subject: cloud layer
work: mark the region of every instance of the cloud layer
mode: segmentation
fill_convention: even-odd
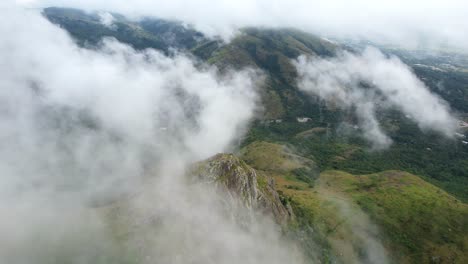
[[[10,2],[1,1],[0,34],[9,37],[0,39],[0,183],[0,259],[10,264],[43,263],[127,263],[129,254],[141,263],[207,263],[280,263],[301,261],[283,240],[272,221],[259,219],[244,226],[231,216],[243,213],[241,208],[228,212],[217,193],[208,186],[191,186],[184,183],[184,168],[192,162],[229,149],[234,141],[239,137],[252,117],[257,104],[256,88],[259,76],[250,71],[220,73],[214,68],[201,65],[183,54],[167,57],[154,50],[137,51],[112,39],[104,39],[100,47],[92,51],[78,47],[65,31],[51,24],[36,11],[19,8]],[[130,194],[134,198],[117,206],[117,211],[125,209],[110,221],[128,217],[125,227],[151,229],[138,231],[142,236],[122,248],[116,237],[121,229],[110,229],[105,207],[93,208]]]
[[[240,223],[231,216],[244,213],[241,208],[228,214],[217,193],[206,186],[188,186],[183,182],[184,169],[189,163],[229,149],[242,133],[253,115],[257,104],[256,84],[258,75],[249,70],[219,74],[217,69],[199,64],[183,54],[167,57],[154,50],[137,51],[112,39],[105,39],[97,50],[79,48],[64,31],[51,24],[34,10],[21,9],[11,1],[1,1],[0,25],[0,45],[0,190],[0,258],[12,264],[35,263],[61,263],[64,258],[74,264],[93,263],[98,259],[104,263],[124,262],[112,233],[108,228],[101,212],[89,206],[100,205],[123,195],[132,194],[135,199],[123,206],[132,213],[121,213],[129,217],[127,225],[154,224],[155,230],[131,243],[130,247],[146,263],[261,263],[301,263],[301,256],[293,250],[294,246],[283,241],[275,225],[263,218],[247,223]],[[445,10],[439,2],[424,2],[435,11],[421,13],[413,12],[419,8],[415,3],[401,9],[389,4],[361,1],[351,4],[341,1],[321,2],[299,1],[160,1],[138,0],[129,5],[128,1],[43,1],[23,0],[18,2],[29,6],[60,5],[121,12],[135,16],[148,15],[179,19],[193,24],[207,34],[230,38],[239,27],[254,25],[265,26],[292,26],[311,31],[343,37],[365,36],[382,40],[400,41],[416,31],[416,45],[425,33],[430,32],[429,43],[457,45],[465,43],[465,37],[451,30],[455,22],[463,30],[468,28],[458,16],[467,8],[460,2],[446,2]],[[337,101],[344,107],[356,108],[363,128],[378,148],[388,146],[390,141],[380,128],[375,113],[377,107],[397,107],[409,114],[424,129],[432,129],[451,136],[454,122],[447,107],[420,82],[403,63],[371,49],[365,51],[361,56],[345,53],[335,59],[299,59],[296,64],[301,77],[301,88],[324,99]],[[111,25],[111,18],[104,14],[102,22]],[[362,89],[362,81],[376,89]],[[371,14],[370,18],[360,18],[363,13]],[[429,20],[425,25],[422,18],[429,15]],[[148,176],[154,176],[148,185]]]
[[[274,0],[202,0],[192,1],[176,0],[172,1],[150,0],[135,0],[130,4],[124,0],[26,0],[30,6],[49,6],[54,5],[84,8],[91,10],[99,9],[119,12],[129,15],[138,16],[145,15],[179,19],[194,24],[197,28],[210,35],[220,35],[226,38],[232,37],[238,28],[247,26],[294,27],[328,36],[343,38],[362,38],[381,43],[397,44],[412,48],[453,48],[465,50],[468,45],[468,36],[462,32],[468,32],[468,21],[464,18],[468,10],[468,3],[462,0],[398,1],[385,0],[381,1],[361,0],[352,1],[340,0],[294,0],[290,1]]]
[[[344,109],[355,109],[358,118],[365,137],[372,141],[375,148],[385,148],[391,144],[391,140],[380,128],[376,114],[377,109],[397,108],[414,120],[422,130],[431,130],[436,131],[448,137],[452,137],[456,128],[456,121],[450,112],[449,106],[436,95],[430,92],[428,88],[414,74],[409,67],[395,57],[387,57],[375,48],[367,48],[360,55],[344,52],[337,57],[328,59],[300,57],[295,63],[299,76],[299,88],[311,94],[315,95]]]

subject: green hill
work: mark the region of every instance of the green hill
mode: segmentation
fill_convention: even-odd
[[[100,22],[100,18],[98,13],[87,13],[78,9],[64,8],[57,8],[51,7],[43,10],[43,15],[47,17],[51,22],[57,24],[69,32],[81,46],[94,46],[99,44],[103,37],[112,37],[124,43],[130,44],[136,49],[153,48],[168,53],[170,48],[188,49],[198,45],[198,43],[205,40],[202,34],[192,29],[185,27],[180,21],[170,21],[158,19],[144,19],[140,21],[136,21],[130,20],[121,15],[113,13],[112,15],[114,19],[113,27],[106,26]]]
[[[384,241],[401,263],[466,263],[468,259],[466,252],[468,248],[468,205],[448,194],[442,190],[409,173],[398,171],[388,171],[380,173],[367,175],[354,175],[337,171],[328,171],[321,174],[320,182],[328,188],[344,194],[361,207],[381,229],[384,235]]]
[[[315,252],[317,244],[328,250],[312,257],[325,261],[330,260],[342,261],[348,263],[353,259],[357,262],[364,262],[381,257],[371,245],[381,243],[381,252],[386,252],[387,258],[396,263],[466,263],[468,244],[468,205],[455,198],[439,188],[410,173],[398,171],[389,171],[366,175],[354,175],[340,171],[323,171],[318,177],[311,168],[311,161],[305,163],[295,155],[285,152],[285,146],[263,142],[256,142],[244,148],[242,157],[252,166],[276,179],[276,187],[282,199],[291,203],[297,220],[290,225],[295,235],[314,230],[306,236],[309,240],[301,238],[306,251]],[[302,174],[298,172],[298,168],[302,168]]]
[[[305,94],[297,89],[295,81],[297,73],[291,60],[296,59],[299,55],[320,56],[333,56],[338,48],[337,45],[311,34],[292,29],[272,29],[244,28],[241,33],[226,45],[216,41],[209,42],[192,49],[193,54],[210,63],[216,65],[220,68],[241,68],[248,67],[262,70],[266,78],[262,93],[263,104],[265,108],[263,119],[292,118],[309,114],[311,110],[317,112],[316,107]]]

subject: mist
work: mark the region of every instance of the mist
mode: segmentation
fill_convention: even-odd
[[[414,74],[410,68],[393,55],[389,57],[383,54],[378,49],[368,47],[360,54],[355,54],[348,52],[343,52],[335,58],[308,58],[304,56],[299,57],[295,63],[299,76],[298,84],[299,88],[308,93],[316,96],[343,109],[354,110],[365,138],[369,140],[377,150],[386,148],[391,144],[391,140],[385,133],[380,126],[377,115],[378,109],[398,109],[410,118],[424,131],[434,131],[452,139],[456,129],[456,122],[447,103],[438,96],[430,91],[428,87]]]
[[[254,214],[246,208],[223,203],[222,194],[209,184],[187,184],[186,169],[191,163],[218,153],[232,150],[254,116],[258,99],[256,87],[262,82],[261,74],[252,70],[219,72],[216,68],[204,65],[188,55],[176,53],[172,58],[150,49],[138,51],[113,39],[104,39],[95,50],[78,47],[66,32],[50,23],[36,10],[26,10],[9,1],[1,1],[0,32],[5,37],[0,42],[0,172],[0,216],[0,259],[12,264],[49,263],[131,263],[136,260],[142,263],[301,263],[302,255],[282,239],[278,227],[270,218]],[[251,222],[239,223],[233,215],[251,214]],[[111,25],[111,19],[104,13],[102,22]],[[129,239],[122,243],[122,236]]]
[[[304,257],[298,245],[284,236],[282,228],[268,215],[264,215],[245,204],[233,194],[224,192],[211,182],[193,180],[190,170],[193,163],[223,152],[234,152],[256,114],[261,112],[261,90],[267,77],[256,69],[230,70],[208,65],[187,53],[171,49],[169,56],[153,49],[137,50],[112,38],[103,38],[96,46],[85,48],[78,45],[68,33],[42,16],[40,8],[52,6],[81,8],[98,14],[101,25],[115,29],[113,11],[137,20],[146,16],[180,20],[211,37],[230,42],[246,26],[276,28],[295,27],[334,40],[363,40],[415,49],[458,50],[467,51],[468,43],[468,22],[465,18],[468,6],[464,1],[348,1],[262,0],[138,1],[60,0],[4,0],[0,5],[0,82],[0,256],[1,260],[11,264],[92,263],[201,263],[246,264],[304,263]],[[380,124],[379,110],[397,109],[417,124],[422,131],[434,131],[448,138],[454,137],[457,122],[449,105],[436,95],[397,57],[385,55],[375,48],[368,48],[359,53],[339,52],[335,58],[299,57],[293,61],[298,74],[298,88],[344,110],[355,112],[360,130],[376,151],[388,148],[393,143]],[[351,242],[338,238],[330,240],[332,248],[349,251],[349,262],[389,263],[388,254],[380,239],[380,232],[371,219],[353,205],[328,198],[336,204],[336,214],[347,221],[344,230],[353,236]]]
[[[321,196],[329,203],[336,207],[336,214],[344,221],[335,226],[334,232],[338,234],[330,238],[331,244],[343,257],[347,263],[376,263],[383,264],[392,263],[388,253],[382,241],[382,235],[375,223],[373,223],[367,214],[358,207],[350,203],[348,199],[339,193],[328,190],[326,191],[321,190],[320,192],[326,192]],[[342,236],[349,236],[351,241],[347,243],[343,243]]]
[[[448,50],[453,49],[467,51],[468,36],[462,33],[468,31],[468,21],[464,18],[468,10],[468,3],[462,0],[400,1],[393,1],[387,0],[381,1],[359,0],[354,1],[336,0],[329,1],[311,0],[295,0],[289,1],[275,0],[271,1],[263,0],[225,0],[221,1],[209,0],[188,1],[180,0],[170,1],[136,0],[130,6],[126,0],[19,0],[18,2],[34,7],[57,6],[74,7],[90,10],[104,10],[118,12],[137,19],[142,16],[153,16],[169,19],[176,19],[192,24],[199,30],[210,36],[220,36],[227,41],[237,34],[239,28],[250,26],[279,27],[292,27],[333,38],[372,41],[380,44],[401,46],[413,49],[427,49]]]

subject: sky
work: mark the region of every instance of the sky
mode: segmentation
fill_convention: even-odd
[[[200,30],[210,35],[218,35],[228,40],[235,34],[238,28],[248,26],[287,27],[293,27],[326,36],[338,38],[365,39],[375,42],[412,48],[451,49],[466,50],[468,46],[468,20],[465,16],[468,12],[468,2],[460,0],[417,0],[411,1],[397,0],[393,1],[387,0],[374,1],[370,0],[330,0],[326,1],[308,0],[203,0],[192,1],[178,0],[169,1],[155,0],[135,0],[130,2],[123,0],[17,0],[21,5],[33,7],[56,6],[64,6],[81,8],[91,10],[102,10],[118,12],[135,17],[143,15],[182,20],[194,25]]]

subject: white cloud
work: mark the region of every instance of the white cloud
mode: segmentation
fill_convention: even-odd
[[[0,259],[11,264],[65,262],[76,264],[101,262],[106,263],[124,263],[129,256],[143,259],[140,263],[153,263],[158,260],[164,263],[297,263],[294,252],[283,242],[275,225],[266,220],[253,221],[247,228],[230,216],[243,212],[241,208],[227,212],[221,198],[206,185],[188,186],[183,181],[184,168],[191,162],[229,149],[253,116],[257,101],[256,86],[258,75],[248,71],[218,73],[215,68],[204,66],[181,54],[169,58],[154,50],[137,51],[112,39],[106,39],[98,49],[89,50],[78,47],[65,31],[51,24],[35,10],[25,10],[3,1],[0,19],[0,34],[9,37],[0,39],[0,182]],[[119,219],[130,218],[127,228],[147,228],[131,245],[116,245],[117,229],[111,233],[105,208],[91,209],[88,203],[113,198],[129,191],[136,197]],[[136,250],[125,257],[122,250]],[[154,235],[145,238],[145,231]]]
[[[468,36],[462,32],[468,32],[468,20],[464,18],[468,12],[468,2],[459,0],[434,0],[426,1],[420,0],[410,1],[396,0],[398,1],[384,0],[379,1],[363,0],[348,1],[344,0],[293,0],[289,1],[277,0],[176,0],[172,1],[150,0],[135,0],[130,4],[125,0],[37,0],[35,4],[41,6],[53,5],[105,10],[120,12],[129,15],[137,16],[142,15],[151,15],[166,18],[175,18],[194,24],[200,29],[209,34],[218,34],[228,38],[234,34],[239,27],[248,26],[277,26],[296,27],[304,30],[337,37],[364,38],[379,42],[387,42],[399,44],[412,48],[421,47],[446,47],[466,50],[468,43]]]
[[[381,129],[377,120],[376,113],[377,108],[384,108],[395,107],[411,117],[421,129],[436,131],[448,137],[452,137],[456,128],[456,121],[450,112],[449,106],[435,94],[431,93],[424,83],[417,78],[408,66],[395,57],[387,57],[375,48],[368,48],[360,55],[344,52],[336,58],[325,59],[300,57],[295,63],[299,74],[299,88],[311,94],[316,95],[329,102],[334,102],[340,107],[347,109],[355,108],[366,137],[378,148],[385,148],[392,142]],[[363,87],[363,83],[371,87]]]
[[[107,12],[99,12],[98,15],[101,23],[105,26],[111,29],[116,29],[114,24],[115,20],[114,16],[111,13]]]
[[[254,222],[248,228],[231,219],[213,192],[203,186],[186,186],[181,179],[185,166],[190,162],[228,149],[253,116],[257,100],[255,76],[249,71],[235,72],[219,75],[216,69],[206,66],[196,67],[192,59],[180,54],[170,58],[153,50],[137,51],[112,39],[106,39],[98,50],[88,50],[77,47],[65,32],[49,23],[34,10],[23,10],[7,1],[1,1],[0,34],[8,37],[0,39],[0,173],[0,215],[3,220],[0,226],[0,246],[0,257],[13,264],[34,263],[50,263],[50,256],[66,256],[78,264],[93,262],[93,256],[114,253],[112,235],[107,233],[102,215],[88,209],[88,200],[116,195],[139,187],[152,189],[151,194],[131,205],[140,217],[129,222],[158,220],[162,227],[158,236],[138,241],[134,246],[145,245],[149,257],[159,257],[161,262],[182,263],[300,263],[300,259],[281,239],[274,225],[262,221]],[[230,37],[239,27],[251,25],[278,26],[293,26],[316,32],[345,36],[364,36],[377,39],[388,38],[393,41],[414,40],[412,33],[431,33],[431,43],[448,42],[456,47],[466,42],[465,36],[451,30],[457,22],[461,32],[468,28],[463,19],[466,4],[453,1],[445,2],[425,1],[424,5],[433,11],[417,13],[419,3],[387,2],[301,1],[155,1],[143,0],[131,1],[26,1],[15,1],[29,7],[41,5],[62,5],[120,12],[131,16],[148,15],[180,19],[193,24],[205,32]],[[345,54],[337,59],[309,61],[303,58],[298,61],[303,89],[326,98],[335,97],[346,107],[357,106],[363,127],[380,147],[390,143],[378,124],[375,115],[376,99],[399,108],[412,115],[423,129],[433,129],[450,135],[453,121],[447,108],[399,61],[368,49],[362,56]],[[374,84],[385,97],[362,91],[355,86],[358,79]],[[145,173],[158,176],[154,184],[141,186]],[[35,243],[34,237],[41,237],[41,243]],[[109,263],[115,263],[114,259],[103,259]]]

